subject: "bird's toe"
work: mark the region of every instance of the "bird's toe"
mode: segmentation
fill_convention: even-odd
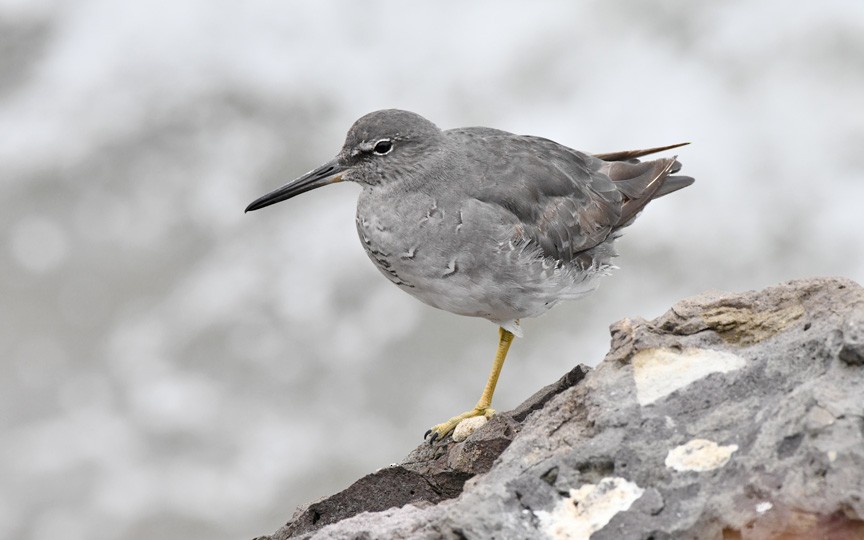
[[[424,440],[428,439],[430,444],[434,444],[437,441],[443,440],[446,437],[463,421],[470,418],[481,417],[490,418],[495,414],[495,410],[490,407],[485,407],[481,408],[475,408],[469,411],[464,412],[430,428],[424,435]]]

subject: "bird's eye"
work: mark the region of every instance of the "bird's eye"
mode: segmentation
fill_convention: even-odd
[[[391,140],[387,139],[383,139],[378,141],[375,145],[373,149],[374,153],[380,155],[384,155],[388,153],[392,150],[393,144]]]

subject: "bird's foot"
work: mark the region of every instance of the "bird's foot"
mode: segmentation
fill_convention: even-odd
[[[464,420],[470,418],[482,416],[488,419],[495,415],[495,410],[490,407],[475,407],[474,409],[467,411],[455,416],[444,422],[434,426],[425,433],[424,440],[428,438],[430,443],[433,444],[437,441],[442,440],[455,429],[458,424]]]

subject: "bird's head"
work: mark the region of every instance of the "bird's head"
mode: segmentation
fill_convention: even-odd
[[[246,209],[247,212],[265,207],[328,184],[344,181],[352,181],[365,185],[376,185],[402,177],[415,169],[422,158],[435,150],[443,133],[439,128],[421,116],[411,112],[394,109],[387,109],[370,113],[357,120],[349,130],[343,148],[334,159],[252,202]]]

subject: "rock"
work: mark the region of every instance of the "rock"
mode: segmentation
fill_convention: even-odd
[[[421,444],[404,462],[364,477],[344,491],[300,509],[289,523],[267,539],[308,538],[324,539],[389,538],[449,539],[524,538],[588,539],[657,539],[864,538],[864,290],[852,281],[826,278],[790,282],[758,292],[704,295],[681,301],[656,320],[626,319],[612,325],[612,347],[605,360],[594,370],[579,366],[511,412],[499,413],[458,444],[449,439],[432,446]]]
[[[841,347],[839,353],[839,357],[844,361],[851,365],[859,365],[864,364],[864,307],[850,314],[843,326],[841,332]]]
[[[488,419],[484,416],[477,416],[465,419],[458,423],[453,431],[451,437],[454,442],[461,442],[465,440],[475,431],[487,423]]]
[[[362,478],[340,493],[324,498],[298,510],[287,524],[271,537],[258,537],[262,539],[310,538],[309,534],[325,526],[365,512],[378,512],[406,505],[427,507],[461,495],[466,480],[490,470],[497,458],[510,444],[530,414],[543,408],[552,398],[581,381],[591,369],[579,364],[555,383],[541,389],[513,411],[497,414],[463,442],[455,443],[449,438],[435,445],[421,444],[400,464],[384,468]]]

